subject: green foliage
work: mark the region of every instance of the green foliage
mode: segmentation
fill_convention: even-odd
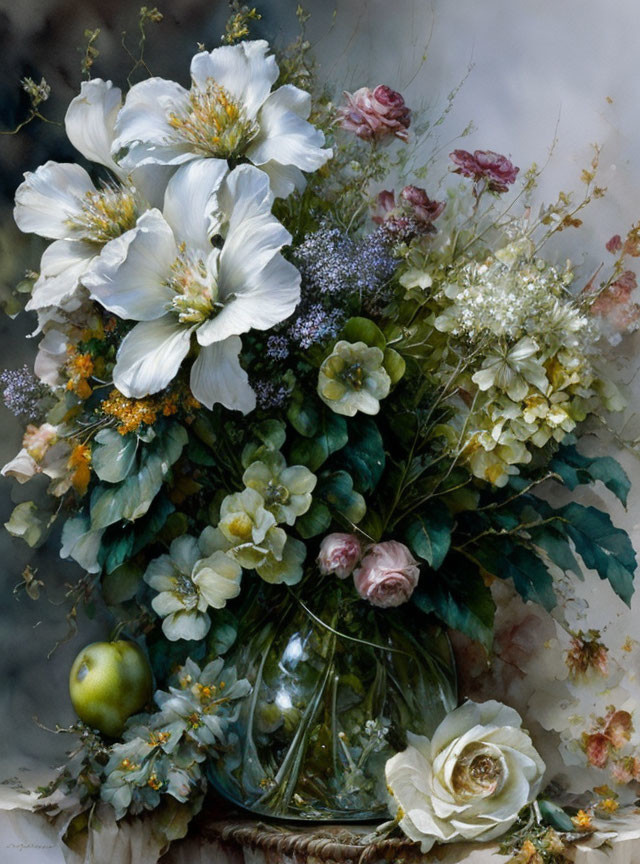
[[[627,474],[617,460],[610,456],[598,457],[588,457],[579,452],[575,445],[562,446],[551,462],[549,468],[560,476],[563,482],[571,491],[581,484],[587,484],[600,481],[626,506],[631,483]]]
[[[353,478],[355,486],[364,493],[372,492],[378,485],[385,469],[386,461],[383,439],[375,420],[369,417],[358,416],[348,421],[348,443],[341,451],[338,458],[338,464],[349,472]]]
[[[351,343],[362,342],[371,347],[377,347],[384,351],[388,342],[381,330],[372,320],[362,317],[352,317],[346,323],[341,334],[344,339]]]
[[[48,530],[54,518],[51,513],[41,511],[33,501],[27,501],[17,505],[12,512],[8,522],[4,523],[5,528],[11,536],[24,540],[30,547],[34,548],[41,544],[46,538]]]
[[[310,509],[296,520],[296,529],[303,539],[308,539],[319,535],[328,531],[331,524],[331,514],[327,505],[320,501],[314,500],[311,505]]]
[[[550,801],[545,799],[539,799],[538,804],[543,823],[563,832],[575,832],[575,827],[571,818],[562,808]]]
[[[490,589],[485,584],[477,568],[461,556],[452,556],[448,559],[446,569],[437,573],[429,571],[423,574],[418,588],[411,599],[422,611],[435,614],[447,626],[461,632],[470,638],[479,642],[489,651],[492,647],[495,606]]]
[[[322,476],[318,484],[314,497],[320,498],[332,509],[352,523],[359,523],[364,516],[367,508],[364,498],[354,490],[352,477],[345,471],[339,470]]]
[[[295,430],[301,435],[307,437],[313,437],[318,431],[320,419],[320,412],[317,402],[307,394],[305,395],[301,389],[297,388],[293,391],[291,401],[287,413],[287,418]]]
[[[348,439],[346,418],[324,409],[319,420],[317,433],[311,438],[301,438],[293,443],[288,460],[289,464],[299,464],[304,465],[315,473],[333,453],[344,447]]]
[[[138,446],[137,436],[131,434],[123,436],[113,429],[104,429],[96,434],[92,451],[92,467],[98,478],[109,483],[118,483],[122,481],[128,476],[132,469]]]
[[[451,543],[451,533],[453,529],[453,520],[448,510],[441,505],[435,505],[426,512],[423,512],[412,517],[405,528],[405,536],[412,551],[420,558],[424,560],[435,570],[441,567],[448,553]]]

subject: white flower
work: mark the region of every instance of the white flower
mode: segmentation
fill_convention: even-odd
[[[110,157],[116,118],[121,106],[121,91],[109,81],[94,79],[82,84],[80,94],[71,101],[64,119],[68,138],[77,150],[89,160],[107,167],[118,179],[96,187],[85,169],[74,163],[47,162],[34,172],[27,172],[16,193],[14,215],[16,223],[21,230],[54,240],[42,256],[40,274],[26,308],[30,310],[60,305],[74,295],[85,274],[89,272],[104,244],[133,227],[139,213],[147,207],[147,200],[157,198],[164,190],[165,171],[156,172],[152,180],[148,170],[138,171],[130,178]]]
[[[106,245],[95,268],[83,281],[94,299],[120,317],[139,322],[121,342],[113,374],[116,387],[127,396],[138,398],[164,389],[175,376],[192,346],[198,348],[198,356],[191,368],[190,388],[196,398],[210,409],[215,402],[247,413],[255,407],[255,395],[238,360],[242,345],[239,336],[251,329],[266,330],[286,319],[293,311],[300,298],[300,274],[279,252],[290,239],[289,233],[271,213],[272,199],[267,175],[252,166],[242,165],[227,175],[226,163],[216,160],[201,160],[182,166],[171,179],[166,190],[163,213],[153,208],[140,218],[135,228]],[[221,248],[212,246],[211,237],[224,237]]]
[[[210,607],[218,609],[225,607],[226,602],[239,594],[242,571],[240,566],[222,551],[209,552],[204,543],[187,534],[172,541],[169,555],[163,555],[150,562],[144,576],[145,581],[158,592],[151,605],[156,613],[163,618],[162,628],[167,639],[174,641],[180,639],[203,639],[212,624],[206,610]]]
[[[535,385],[543,394],[547,392],[549,384],[544,368],[536,356],[540,346],[529,336],[521,338],[513,347],[501,346],[485,358],[481,368],[472,377],[473,382],[477,384],[481,391],[486,391],[494,386],[506,392],[509,398],[517,402],[525,398],[529,391],[529,384]]]
[[[317,390],[319,396],[335,413],[352,417],[359,411],[371,415],[378,414],[380,407],[380,400],[388,395],[391,385],[391,380],[383,365],[384,353],[380,348],[369,346],[362,342],[350,343],[342,339],[334,347],[331,354],[323,361],[319,371]]]
[[[503,835],[516,820],[520,810],[535,799],[541,786],[545,765],[533,746],[529,734],[521,728],[521,719],[517,712],[495,701],[480,704],[468,702],[448,715],[436,730],[432,739],[409,734],[409,746],[405,751],[394,756],[386,763],[386,778],[394,809],[400,817],[400,826],[409,838],[420,843],[423,852],[429,851],[436,842],[450,842],[462,839],[486,842]]]
[[[301,171],[315,171],[331,157],[331,150],[323,149],[324,135],[307,121],[312,106],[309,94],[289,84],[271,91],[279,73],[275,57],[266,55],[270,47],[265,40],[243,42],[194,55],[191,64],[191,89],[187,90],[175,82],[153,77],[134,85],[129,92],[117,122],[113,152],[126,169],[152,164],[177,165],[195,159],[210,158],[224,160],[243,156],[269,174],[275,196],[284,197],[305,183]]]
[[[309,510],[312,500],[311,494],[317,483],[317,478],[309,469],[301,465],[287,466],[284,458],[280,452],[266,454],[261,461],[253,462],[244,472],[243,481],[246,486],[255,490],[264,498],[264,505],[275,517],[278,522],[284,522],[291,526],[295,523],[297,517],[302,515]]]

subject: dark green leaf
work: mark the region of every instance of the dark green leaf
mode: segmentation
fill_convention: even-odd
[[[99,479],[111,483],[118,483],[125,479],[133,468],[138,444],[136,435],[122,435],[114,429],[103,429],[95,436],[91,459],[92,467]]]
[[[524,600],[530,600],[541,605],[547,610],[551,610],[556,606],[557,602],[553,586],[553,579],[546,566],[535,552],[518,543],[513,542],[509,538],[491,537],[474,549],[473,554],[476,559],[490,574],[503,579],[512,579],[515,588]]]
[[[443,563],[450,547],[451,541],[451,532],[453,528],[453,520],[448,510],[441,505],[434,505],[430,511],[413,516],[408,523],[405,530],[405,536],[410,547],[416,555],[426,561],[436,571]]]
[[[324,532],[328,529],[331,523],[331,515],[327,505],[319,501],[314,500],[308,512],[301,516],[296,521],[295,526],[298,532],[303,539],[308,539]]]
[[[314,495],[323,500],[333,509],[344,516],[352,523],[357,523],[363,518],[366,512],[366,504],[364,498],[358,492],[354,491],[352,478],[347,472],[340,470],[324,476],[320,481]]]
[[[422,575],[419,587],[413,595],[413,601],[422,611],[434,613],[449,627],[463,633],[472,639],[479,642],[489,651],[492,647],[495,606],[490,590],[485,584],[476,568],[464,559],[457,556],[450,559],[452,566],[447,568],[447,572],[432,573],[428,572]]]
[[[287,418],[296,431],[305,437],[312,437],[317,433],[319,424],[320,416],[317,404],[299,389],[293,391],[291,402],[287,414]]]
[[[385,467],[386,460],[382,436],[375,421],[370,418],[355,418],[348,423],[348,429],[349,443],[341,450],[338,463],[351,474],[358,489],[365,493],[373,491],[379,482]]]
[[[551,826],[560,831],[567,832],[575,832],[575,827],[570,817],[562,808],[550,801],[539,798],[538,803],[543,823]]]
[[[551,561],[566,573],[573,572],[579,579],[583,578],[581,569],[573,553],[569,542],[564,534],[551,525],[547,524],[538,528],[530,530],[531,539],[535,546],[540,547],[548,556]]]
[[[383,365],[391,380],[392,385],[396,384],[401,380],[405,373],[406,369],[406,363],[403,357],[398,352],[391,348],[386,348],[384,355]]]
[[[289,455],[289,464],[302,464],[309,468],[312,472],[316,472],[331,454],[341,449],[347,442],[348,438],[346,421],[344,417],[337,415],[332,412],[325,411],[320,421],[318,434],[311,438],[301,438],[294,442]]]
[[[578,485],[600,481],[626,506],[631,483],[626,473],[617,460],[610,456],[598,457],[588,457],[579,452],[574,445],[562,446],[550,464],[550,468],[561,477],[565,485],[572,490]]]
[[[102,581],[102,591],[103,597],[106,603],[111,606],[117,605],[132,599],[135,595],[142,580],[143,572],[141,568],[131,563],[124,563],[112,572],[105,575]]]
[[[342,337],[347,341],[351,343],[362,342],[371,347],[377,347],[384,351],[387,341],[384,335],[378,326],[372,320],[362,317],[352,317],[346,323],[342,332]]]

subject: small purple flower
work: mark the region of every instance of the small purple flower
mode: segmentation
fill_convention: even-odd
[[[411,120],[411,110],[407,107],[401,94],[385,85],[378,85],[373,91],[364,86],[353,93],[344,92],[346,104],[338,110],[337,120],[342,128],[353,133],[362,139],[369,141],[394,136],[406,141]]]
[[[283,407],[289,398],[290,394],[289,388],[278,380],[262,379],[255,379],[251,381],[251,385],[256,395],[258,407],[264,410],[268,410]]]
[[[313,304],[305,311],[301,312],[291,325],[289,329],[289,337],[303,349],[307,349],[314,344],[324,342],[335,339],[344,321],[344,313],[339,309],[327,310],[320,304]]]
[[[21,369],[13,370],[4,370],[0,375],[0,388],[2,388],[2,397],[6,407],[17,417],[27,421],[35,421],[42,418],[42,410],[40,402],[49,393],[48,388],[39,381],[25,364]]]
[[[290,353],[289,340],[286,336],[275,334],[268,337],[266,348],[266,356],[274,360],[283,360],[287,359]]]
[[[501,193],[508,191],[508,186],[515,182],[519,169],[506,157],[493,151],[476,150],[472,153],[464,150],[456,149],[449,155],[456,167],[453,171],[467,177],[472,177],[476,182],[486,180],[490,191]]]

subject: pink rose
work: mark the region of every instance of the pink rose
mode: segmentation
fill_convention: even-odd
[[[405,141],[408,139],[408,130],[411,120],[411,111],[406,105],[401,94],[384,85],[379,85],[372,91],[364,86],[353,93],[345,92],[346,104],[339,109],[337,118],[342,128],[355,134],[363,140],[379,139],[393,135]]]
[[[345,579],[352,573],[361,557],[362,551],[360,541],[355,535],[343,533],[332,533],[323,539],[317,560],[320,570],[324,575],[335,574],[341,579]]]
[[[384,230],[393,238],[407,241],[416,235],[430,233],[436,230],[433,223],[442,213],[447,203],[430,199],[424,189],[414,186],[405,186],[400,193],[400,202],[396,204],[395,195],[393,191],[384,190],[378,194],[372,219],[379,225],[384,226]]]
[[[419,577],[419,566],[405,545],[396,541],[387,541],[375,545],[369,549],[362,560],[360,567],[354,572],[354,582],[359,595],[373,605],[386,608],[398,606],[408,601],[417,585]]]
[[[473,154],[465,150],[457,149],[450,154],[451,159],[457,167],[454,172],[473,179],[477,182],[481,180],[487,180],[489,190],[501,193],[508,191],[508,186],[515,182],[519,169],[506,157],[493,151],[474,150]]]

